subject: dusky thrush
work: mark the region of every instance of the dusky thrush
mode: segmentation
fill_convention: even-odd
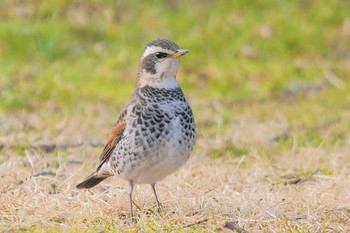
[[[93,173],[76,187],[80,189],[93,187],[108,177],[116,176],[128,181],[129,187],[130,215],[133,220],[133,208],[132,195],[134,183],[139,184],[150,184],[156,199],[157,208],[159,212],[160,206],[155,187],[156,183],[174,172],[188,160],[196,141],[196,128],[192,111],[176,79],[176,74],[179,67],[179,58],[190,51],[181,49],[173,42],[167,39],[157,39],[147,44],[141,60],[135,89],[132,97],[122,110],[111,132],[101,155],[98,167]]]

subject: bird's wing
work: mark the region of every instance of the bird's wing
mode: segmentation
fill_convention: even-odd
[[[125,109],[120,115],[111,132],[108,138],[108,140],[105,146],[101,155],[100,156],[100,163],[97,169],[97,171],[99,171],[103,164],[108,161],[114,149],[120,140],[122,139],[124,130],[126,125],[126,118],[127,112]]]

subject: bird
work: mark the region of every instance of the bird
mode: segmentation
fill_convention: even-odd
[[[90,189],[108,177],[113,176],[126,180],[128,185],[130,217],[133,222],[134,217],[132,196],[134,184],[150,184],[155,198],[157,210],[160,213],[161,207],[155,187],[156,183],[177,170],[189,159],[196,142],[196,125],[192,110],[185,96],[176,79],[176,75],[180,64],[179,58],[188,53],[187,49],[179,49],[178,45],[169,39],[159,38],[148,43],[145,48],[141,59],[133,95],[121,111],[113,127],[102,152],[99,158],[99,163],[95,171],[75,187],[79,189]]]

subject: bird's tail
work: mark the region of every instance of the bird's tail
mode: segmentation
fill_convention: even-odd
[[[88,189],[95,186],[105,179],[109,177],[110,176],[104,176],[98,175],[96,172],[92,174],[87,178],[76,186],[76,188],[81,189]]]

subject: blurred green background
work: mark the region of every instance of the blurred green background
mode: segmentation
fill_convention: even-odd
[[[240,114],[246,108],[259,109],[253,113],[262,119],[281,114],[293,127],[320,127],[336,121],[341,125],[334,135],[334,140],[346,140],[345,136],[350,130],[349,118],[350,32],[350,2],[342,0],[319,1],[313,0],[277,1],[268,0],[202,1],[116,1],[54,0],[38,1],[1,0],[0,6],[0,112],[6,116],[19,112],[31,113],[51,109],[71,112],[89,106],[105,106],[115,114],[131,95],[137,74],[139,60],[146,44],[155,38],[164,37],[174,40],[182,48],[190,49],[190,53],[183,58],[178,77],[184,91],[192,103],[200,129],[205,129],[210,123],[201,112],[221,111],[224,124],[242,118]],[[319,135],[316,144],[324,138]],[[316,137],[312,133],[310,141]]]

